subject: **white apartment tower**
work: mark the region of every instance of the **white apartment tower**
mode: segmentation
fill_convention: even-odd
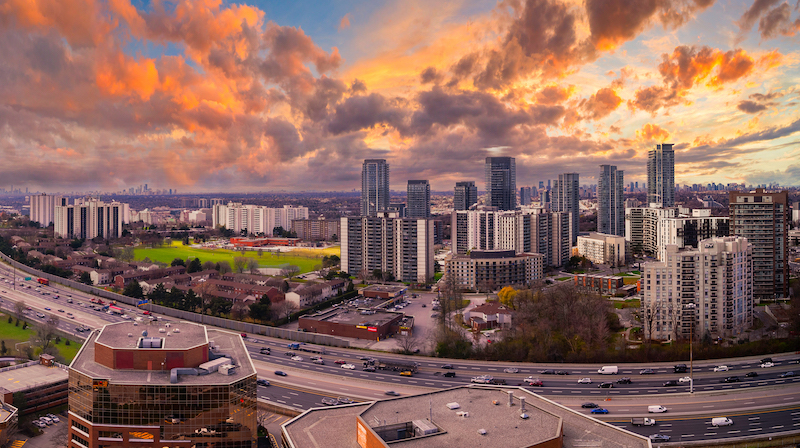
[[[673,144],[658,144],[655,149],[650,150],[648,154],[648,163],[647,167],[648,179],[648,204],[658,204],[662,207],[673,207],[675,204],[675,164]]]
[[[578,173],[566,173],[559,175],[553,186],[551,207],[554,212],[564,212],[569,214],[571,222],[570,225],[570,243],[574,246],[577,242],[577,238],[579,230],[580,205],[579,201],[580,185]]]
[[[30,195],[30,220],[39,223],[43,227],[48,227],[54,220],[55,206],[63,206],[67,205],[67,198],[56,195],[48,195],[43,193],[39,195]]]
[[[130,222],[130,211],[128,203],[115,202],[105,203],[95,198],[87,198],[85,199],[76,199],[74,205],[59,205],[54,208],[54,233],[56,237],[91,239],[98,237],[105,238],[118,238],[122,237],[123,225]]]

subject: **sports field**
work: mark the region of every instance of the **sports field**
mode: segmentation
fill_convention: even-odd
[[[171,245],[158,248],[134,248],[134,259],[140,261],[147,258],[151,260],[170,264],[176,257],[185,260],[189,258],[199,258],[201,262],[211,261],[215,262],[229,262],[233,267],[233,258],[242,256],[253,258],[259,262],[260,267],[267,268],[280,268],[286,265],[297,265],[300,269],[300,273],[314,271],[314,266],[322,263],[322,257],[328,255],[340,255],[340,248],[336,246],[323,249],[305,248],[297,248],[287,252],[271,252],[265,248],[260,257],[258,251],[250,250],[245,251],[243,256],[241,252],[224,249],[215,249],[195,248],[183,245],[182,241],[173,241]]]

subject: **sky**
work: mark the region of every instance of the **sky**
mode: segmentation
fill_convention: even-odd
[[[676,183],[728,183],[800,185],[800,0],[616,0],[400,1],[320,0],[227,2],[220,0],[1,0],[0,17],[0,187],[19,186],[41,191],[116,191],[140,184],[189,192],[347,191],[360,188],[361,162],[366,158],[386,158],[390,165],[392,189],[404,190],[408,179],[429,179],[435,191],[451,190],[457,181],[474,180],[482,190],[486,156],[515,156],[518,186],[537,185],[564,172],[579,172],[582,184],[596,183],[601,164],[612,164],[625,171],[625,182],[645,182],[647,151],[659,143],[676,144]]]

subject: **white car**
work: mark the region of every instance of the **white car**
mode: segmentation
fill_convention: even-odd
[[[520,372],[518,368],[510,367],[509,368],[505,368],[504,371],[506,373],[512,374]]]
[[[582,378],[578,380],[578,383],[581,384],[591,384],[592,382],[592,380],[590,378],[586,377],[587,378]]]
[[[686,383],[691,382],[691,378],[687,376],[685,377],[683,377],[678,380],[681,383]]]
[[[713,371],[716,372],[725,372],[729,370],[728,366],[722,365],[714,367]]]
[[[774,367],[774,363],[772,362],[765,362],[759,365],[761,366],[759,367],[763,368],[767,368]]]
[[[300,356],[293,356],[291,359],[294,361],[303,361],[303,358]]]
[[[342,364],[341,367],[342,368],[344,369],[355,370],[355,365],[351,364]]]

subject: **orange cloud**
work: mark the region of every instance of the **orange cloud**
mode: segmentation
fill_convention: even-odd
[[[622,101],[614,89],[607,87],[599,90],[594,94],[582,105],[584,110],[591,119],[599,119],[608,115],[618,108]]]
[[[80,47],[93,46],[103,38],[110,29],[101,18],[95,0],[7,0],[0,3],[0,23],[5,24],[11,22],[26,28],[36,28],[43,29],[54,28],[72,45]]]
[[[535,96],[537,103],[548,105],[560,104],[569,99],[574,92],[574,86],[562,87],[558,85],[550,85],[537,92]]]
[[[346,13],[342,18],[339,25],[338,30],[341,31],[350,27],[350,13]]]
[[[159,86],[159,76],[153,59],[143,59],[138,61],[125,55],[120,51],[102,61],[98,61],[95,74],[95,78],[98,89],[105,94],[113,96],[126,96],[135,95],[146,102]]]
[[[644,141],[663,141],[667,139],[670,135],[668,131],[655,124],[648,123],[643,126],[641,130],[637,130],[636,133],[638,139]]]
[[[758,61],[758,65],[766,70],[772,69],[777,67],[781,65],[783,61],[783,55],[779,52],[774,49],[773,50],[759,57]]]

